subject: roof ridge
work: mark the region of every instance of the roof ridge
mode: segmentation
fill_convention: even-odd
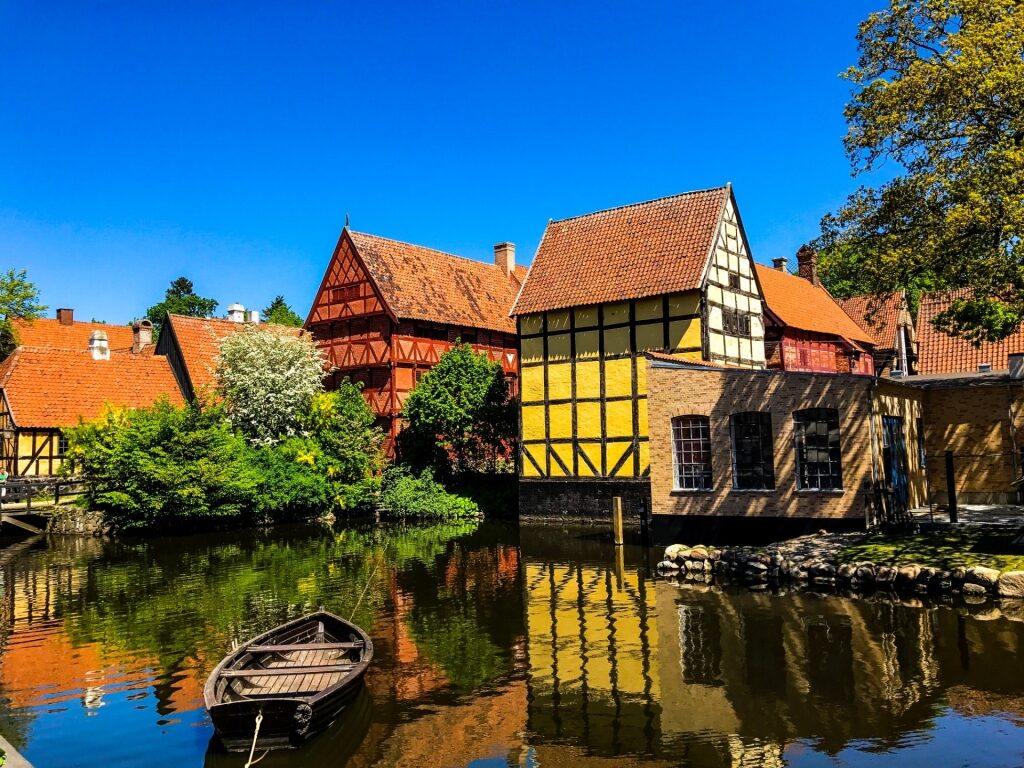
[[[417,248],[444,256],[479,265],[501,269],[493,262],[482,261],[474,258],[452,253],[435,248],[379,235],[349,229],[349,233],[386,241],[400,245],[410,247]]]
[[[577,219],[623,210],[675,199],[709,192],[722,191],[726,190],[731,186],[731,182],[727,182],[725,185],[673,194],[642,201],[610,207],[608,208],[568,217],[561,219],[549,219],[549,224],[556,224],[571,221]]]

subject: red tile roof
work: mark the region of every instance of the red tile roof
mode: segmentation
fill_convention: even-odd
[[[513,309],[514,315],[644,297],[700,288],[722,209],[731,194],[731,187],[724,186],[611,209],[548,224],[527,278]]]
[[[897,336],[900,326],[900,320],[904,299],[900,292],[883,296],[862,295],[836,300],[846,313],[866,332],[878,339],[879,347],[886,349],[895,349],[898,343]]]
[[[804,278],[758,264],[755,268],[767,308],[786,326],[800,330],[842,337],[848,341],[877,346],[877,342],[872,334],[862,329],[839,305],[823,287],[814,285]]]
[[[1024,330],[1020,330],[1000,342],[984,342],[977,346],[967,340],[950,336],[934,327],[932,320],[941,312],[949,308],[954,300],[971,296],[968,288],[954,291],[941,292],[922,295],[918,314],[917,332],[918,348],[918,374],[928,374],[978,371],[979,364],[988,363],[996,370],[1008,370],[1008,355],[1018,353],[1024,353]]]
[[[498,265],[465,258],[424,247],[364,233],[349,231],[352,243],[381,293],[381,297],[397,318],[432,322],[516,333],[515,323],[509,318],[509,311],[527,271],[518,266],[510,277]]]
[[[115,325],[76,321],[69,325],[61,324],[59,320],[50,318],[39,318],[32,320],[14,318],[12,322],[16,342],[21,346],[73,350],[88,350],[91,333],[98,330],[106,332],[110,351],[130,350],[133,343],[133,332],[130,326]]]
[[[164,328],[170,328],[180,350],[194,393],[198,394],[205,390],[211,390],[217,385],[215,372],[221,340],[248,327],[247,323],[240,323],[218,318],[199,318],[174,314],[169,314]],[[283,335],[300,336],[305,332],[300,328],[264,323],[260,328],[273,330]]]
[[[172,403],[183,404],[183,399],[166,358],[147,354],[134,355],[129,352],[112,353],[109,360],[94,360],[89,350],[80,351],[26,347],[18,347],[0,367],[0,383],[18,428],[57,428],[77,425],[80,419],[94,419],[101,415],[104,405],[129,408],[149,406],[162,397],[167,397]]]

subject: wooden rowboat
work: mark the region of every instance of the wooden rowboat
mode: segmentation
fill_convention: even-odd
[[[321,610],[287,623],[253,639],[233,652],[218,664],[207,681],[204,690],[205,703],[223,747],[231,751],[250,750],[256,735],[256,749],[294,748],[330,725],[360,690],[364,674],[373,654],[372,641],[360,627],[325,611]],[[260,719],[258,735],[256,731],[258,715]]]

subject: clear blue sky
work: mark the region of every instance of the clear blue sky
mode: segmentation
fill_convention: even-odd
[[[495,241],[514,240],[521,264],[530,261],[547,220],[733,181],[754,257],[765,263],[816,236],[821,215],[839,204],[856,185],[841,146],[849,87],[837,74],[855,61],[856,24],[885,0],[620,3],[576,2],[351,3],[59,2],[8,0],[0,4],[0,268],[26,267],[49,307],[72,306],[77,316],[124,323],[160,299],[170,280],[184,273],[204,296],[260,308],[279,292],[305,316],[348,212],[353,228],[489,261]]]

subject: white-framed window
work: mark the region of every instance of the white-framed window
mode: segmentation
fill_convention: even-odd
[[[713,486],[712,477],[712,464],[709,417],[704,416],[691,415],[672,418],[673,463],[674,487],[680,490],[711,490]]]

